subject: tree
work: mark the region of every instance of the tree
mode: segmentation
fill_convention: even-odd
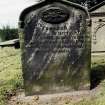
[[[18,37],[18,29],[14,28],[10,28],[10,26],[6,25],[8,26],[3,26],[2,30],[1,28],[0,31],[0,37],[2,41],[10,40],[13,39],[17,39]]]
[[[80,4],[84,5],[82,4],[87,4],[89,9],[90,7],[91,9],[91,7],[100,3],[104,1],[105,0],[69,0],[76,3]]]
[[[89,8],[90,8],[95,5],[96,5],[101,2],[105,0],[67,0],[69,1],[80,4],[84,6],[88,5],[86,6]],[[37,0],[37,1],[41,2],[39,1],[45,1],[43,0]]]

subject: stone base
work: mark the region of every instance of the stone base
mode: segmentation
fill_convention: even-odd
[[[53,104],[58,105],[63,105],[71,103],[76,103],[84,99],[87,99],[85,100],[92,98],[94,95],[95,97],[95,92],[94,90],[90,91],[89,90],[87,91],[79,91],[63,93],[56,94],[40,95],[28,96],[26,97],[24,92],[20,92],[17,96],[11,98],[11,99],[8,104],[9,105],[20,105],[18,104],[25,105],[55,105]]]

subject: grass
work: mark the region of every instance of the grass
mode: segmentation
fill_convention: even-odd
[[[92,66],[91,71],[91,88],[93,88],[100,84],[101,81],[105,80],[105,53],[100,53],[102,54],[92,54],[92,59],[91,68]]]
[[[14,95],[15,95],[17,89],[19,89],[23,88],[23,83],[21,67],[21,66],[20,49],[8,48],[9,47],[5,48],[0,48],[0,105],[4,105],[6,104],[6,100],[8,100],[8,98]],[[105,105],[105,101],[104,103],[105,97],[105,54],[100,55],[102,56],[98,55],[99,56],[95,55],[92,55],[92,65],[91,80],[92,88],[93,88],[98,85],[100,84],[101,88],[100,92],[97,92],[97,97],[94,99],[87,100],[83,100],[75,104],[69,103],[64,104],[67,105]]]
[[[105,65],[105,53],[98,54],[94,54],[93,52],[91,59],[92,61],[92,65],[91,63],[92,68],[97,66],[100,65]]]
[[[81,101],[75,104],[67,104],[70,105],[105,105],[105,80],[101,82],[100,87],[101,87],[100,91],[96,93],[96,97],[88,100],[84,100],[84,99]]]
[[[23,83],[21,69],[20,50],[16,50],[13,48],[0,48],[0,105],[5,105],[5,102],[8,97],[13,95],[14,93],[15,95],[15,90],[19,88],[22,88],[23,87]]]
[[[81,101],[75,104],[71,104],[71,103],[67,105],[105,105],[105,54],[96,55],[98,54],[92,54],[91,65],[91,84],[92,88],[94,88],[98,86],[100,87],[100,90],[97,92],[96,90],[96,97],[88,100],[84,100],[84,99]]]

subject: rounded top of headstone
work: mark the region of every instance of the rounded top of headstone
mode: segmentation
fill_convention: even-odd
[[[71,2],[67,0],[44,0],[39,3],[31,6],[22,11],[22,12],[19,19],[19,27],[23,28],[24,26],[24,22],[26,16],[28,16],[26,15],[30,13],[30,11],[34,11],[46,5],[50,5],[54,2],[60,3],[65,5],[69,5],[70,6],[78,9],[79,10],[84,11],[87,16],[88,19],[90,19],[90,16],[88,12],[85,8],[78,4]],[[54,3],[54,5],[55,5],[55,4]],[[57,7],[57,6],[56,5],[56,7]],[[54,16],[54,18],[55,18],[55,17]]]

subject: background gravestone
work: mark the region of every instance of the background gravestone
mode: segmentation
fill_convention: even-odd
[[[93,53],[98,52],[105,52],[105,1],[103,1],[103,2],[97,5],[96,5],[89,10],[91,15],[92,23],[92,44],[91,42],[92,46],[92,51]]]
[[[44,94],[60,92],[64,92],[76,90],[89,89],[90,83],[90,59],[91,51],[90,44],[91,46],[90,35],[90,24],[88,12],[82,7],[76,4],[69,2],[61,0],[55,0],[49,1],[51,0],[47,0],[38,4],[28,8],[23,11],[20,17],[20,21],[19,25],[20,29],[20,40],[22,52],[23,73],[25,88],[26,95],[40,94]]]

